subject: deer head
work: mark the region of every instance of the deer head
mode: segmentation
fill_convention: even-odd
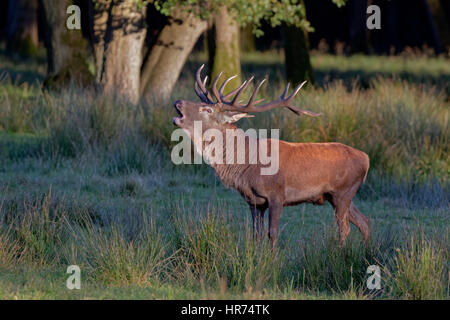
[[[302,110],[292,105],[294,98],[306,82],[301,83],[292,94],[286,97],[289,89],[289,83],[286,87],[279,99],[265,104],[258,105],[265,99],[255,100],[259,90],[266,80],[266,78],[260,82],[253,92],[247,103],[243,104],[239,99],[240,96],[252,81],[254,77],[245,81],[238,87],[226,94],[223,93],[225,87],[229,81],[237,76],[233,76],[227,79],[221,84],[218,90],[217,85],[222,73],[219,74],[212,84],[211,90],[206,89],[207,75],[202,81],[201,76],[201,72],[204,66],[203,64],[197,71],[194,89],[201,102],[194,102],[183,100],[175,101],[174,106],[179,116],[173,119],[173,123],[183,129],[190,130],[193,126],[194,121],[202,121],[204,129],[222,127],[235,122],[242,118],[249,117],[254,117],[248,113],[257,113],[279,108],[287,108],[299,116],[306,115],[315,117],[320,115],[320,114],[305,110]]]

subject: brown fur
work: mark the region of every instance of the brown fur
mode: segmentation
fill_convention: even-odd
[[[213,164],[212,166],[221,180],[224,184],[237,190],[249,205],[252,213],[254,233],[259,238],[262,234],[265,210],[269,208],[269,237],[274,248],[277,241],[279,220],[283,206],[291,206],[306,202],[321,205],[326,201],[330,202],[335,211],[335,215],[339,229],[340,242],[342,246],[350,231],[349,221],[358,227],[365,240],[369,239],[370,231],[369,220],[357,210],[352,201],[359,187],[365,180],[369,167],[369,157],[363,152],[339,143],[292,143],[284,141],[279,141],[279,171],[274,175],[260,175],[261,164],[248,164],[248,146],[246,150],[246,162],[242,164]],[[201,120],[205,125],[203,129],[214,128],[218,129],[225,133],[226,129],[239,130],[234,125],[222,122],[209,115],[205,115],[198,111],[202,104],[185,101],[177,101],[175,105],[177,110],[187,117],[173,119],[175,123],[189,132],[192,128],[192,122]],[[245,137],[247,145],[252,138]],[[258,139],[258,144],[264,141]],[[202,141],[203,145],[208,145]]]

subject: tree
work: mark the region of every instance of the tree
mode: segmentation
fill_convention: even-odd
[[[313,74],[309,56],[309,45],[307,33],[313,30],[306,18],[306,12],[303,0],[297,1],[278,1],[256,0],[252,1],[238,0],[211,0],[208,10],[217,12],[219,7],[219,12],[215,17],[215,45],[209,45],[210,48],[215,48],[214,60],[212,68],[211,79],[214,79],[221,70],[228,76],[233,74],[240,69],[240,63],[236,55],[232,49],[238,46],[239,42],[238,33],[231,32],[226,28],[221,28],[226,34],[227,42],[226,47],[220,50],[218,46],[218,36],[222,33],[218,29],[218,22],[224,21],[225,16],[229,21],[226,25],[230,28],[235,23],[244,27],[252,25],[254,35],[259,36],[263,34],[260,28],[262,20],[268,21],[273,28],[284,23],[285,47],[286,69],[288,80],[294,83],[298,83],[306,79],[313,81]],[[340,6],[344,5],[345,0],[332,0],[336,5]],[[224,11],[223,6],[227,6],[228,12]],[[233,17],[237,22],[230,21]],[[218,16],[221,20],[217,21]],[[217,53],[221,50],[221,54]]]
[[[282,21],[308,31],[309,25],[305,18],[303,4],[282,1],[258,0],[252,2],[238,0],[90,0],[91,15],[91,39],[96,70],[95,79],[106,94],[114,94],[125,98],[136,104],[142,95],[165,99],[170,95],[187,57],[200,35],[206,28],[208,19],[214,22],[214,61],[210,67],[216,75],[221,70],[229,74],[240,73],[239,48],[239,27],[251,25],[256,36],[263,32],[259,29],[262,20],[268,20],[272,26],[280,25]],[[81,33],[73,30],[68,31],[64,26],[66,15],[65,10],[72,1],[66,0],[58,1],[56,5],[52,0],[41,0],[44,4],[50,35],[47,42],[49,61],[49,78],[83,75],[87,75],[86,53]],[[146,6],[153,6],[160,12],[169,17],[168,22],[157,35],[157,39],[150,48],[146,49]]]
[[[300,0],[297,9],[298,9],[298,13],[302,20],[298,23],[290,24],[284,26],[284,31],[285,43],[284,47],[285,51],[285,65],[287,80],[295,85],[296,85],[306,80],[314,84],[314,75],[310,60],[309,49],[309,44],[308,33],[314,30],[309,24],[306,17],[306,9],[304,4],[304,0]],[[332,0],[338,7],[343,6],[346,0]]]
[[[246,53],[255,52],[256,50],[255,36],[253,33],[253,28],[250,24],[246,26],[241,28],[240,33],[240,42],[241,52],[248,52]]]
[[[66,27],[67,13],[67,8],[72,4],[72,0],[61,0],[57,1],[51,0],[41,0],[45,15],[45,20],[47,25],[45,41],[47,49],[47,55],[48,65],[47,76],[44,82],[44,86],[48,88],[58,88],[72,81],[85,85],[92,83],[93,77],[88,67],[87,60],[88,43],[83,37],[81,30],[75,29],[71,30]]]
[[[146,34],[145,21],[145,6],[134,0],[124,0],[120,1],[116,0],[97,0],[94,4],[94,19],[93,23],[94,37],[94,47],[96,71],[96,79],[101,84],[105,94],[114,94],[127,99],[133,103],[137,103],[140,97],[140,72],[142,64],[142,53]]]
[[[213,61],[211,73],[211,79],[215,79],[221,71],[225,79],[237,74],[237,77],[230,81],[230,87],[235,87],[239,85],[241,81],[240,74],[241,74],[240,57],[240,27],[236,20],[226,6],[221,6],[219,10],[213,15],[214,27],[214,47]]]
[[[7,47],[8,51],[12,51],[24,54],[31,55],[37,53],[38,43],[38,16],[37,12],[38,4],[38,0],[9,0],[8,5],[8,11],[6,31],[7,35],[8,43]]]
[[[214,58],[212,65],[211,79],[215,78],[219,72],[223,71],[227,77],[240,72],[239,49],[239,26],[246,28],[252,27],[252,32],[257,36],[263,35],[260,27],[263,20],[267,21],[273,28],[282,24],[286,25],[285,31],[286,45],[286,62],[290,65],[287,67],[288,79],[292,80],[298,77],[304,77],[307,72],[308,79],[312,80],[312,69],[309,60],[309,47],[307,43],[307,32],[312,30],[307,20],[303,0],[297,3],[289,1],[276,1],[258,0],[254,1],[234,0],[225,1],[217,0],[211,2],[213,7],[220,8],[215,10],[214,20],[215,30],[215,44],[208,47],[215,49]],[[303,55],[299,60],[297,56],[299,54]],[[295,83],[300,82],[295,79]],[[236,82],[241,81],[237,78]]]
[[[304,4],[287,1],[253,0],[255,1],[237,0],[168,0],[155,2],[162,8],[162,12],[171,12],[172,8],[176,6],[189,6],[192,8],[196,8],[195,13],[198,17],[209,20],[210,24],[208,32],[208,41],[207,45],[210,64],[211,75],[210,80],[214,79],[220,72],[224,73],[223,77],[227,77],[237,74],[237,78],[233,80],[235,84],[239,82],[240,70],[240,27],[247,27],[251,26],[253,33],[257,36],[263,35],[260,29],[262,20],[268,21],[272,27],[281,25],[282,22],[299,27],[307,31],[311,29],[308,22],[305,17]]]
[[[310,83],[314,83],[314,76],[310,60],[309,51],[309,44],[307,32],[294,26],[284,26],[283,30],[285,43],[284,47],[286,74],[287,80],[296,86],[297,85],[305,80],[309,81]]]
[[[207,29],[207,22],[198,18],[193,13],[185,12],[180,8],[176,8],[172,13],[168,23],[160,33],[155,44],[151,49],[147,59],[143,67],[141,80],[141,93],[147,96],[164,99],[168,98],[170,95],[188,56],[200,35]]]
[[[285,24],[283,27],[284,39],[285,67],[287,80],[295,85],[297,85],[305,80],[309,81],[310,83],[314,83],[314,76],[310,60],[308,32],[313,30],[308,24],[301,27],[292,24],[290,25]],[[304,1],[300,0],[298,10],[299,10],[298,14],[306,21],[306,11]]]
[[[133,103],[137,103],[142,95],[156,99],[167,99],[171,93],[183,66],[188,56],[201,33],[206,29],[206,22],[200,19],[193,13],[175,4],[168,8],[157,5],[157,9],[169,16],[168,23],[164,26],[151,47],[145,50],[146,27],[145,22],[147,5],[153,6],[154,4],[144,0],[95,0],[93,4],[93,42],[96,70],[96,79],[106,93],[112,93],[125,98]]]

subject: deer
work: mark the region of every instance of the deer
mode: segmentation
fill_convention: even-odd
[[[246,161],[240,164],[232,163],[210,163],[219,178],[225,186],[236,189],[248,204],[252,215],[254,237],[261,239],[263,235],[265,213],[268,208],[268,235],[272,249],[276,247],[278,236],[278,228],[283,207],[307,203],[322,205],[327,201],[333,206],[339,233],[339,246],[343,247],[350,232],[350,222],[359,229],[366,243],[370,236],[370,220],[360,212],[353,203],[353,199],[362,183],[365,182],[369,168],[369,156],[364,152],[338,142],[322,143],[297,143],[278,140],[279,168],[275,175],[262,175],[260,170],[262,163],[249,163],[249,150],[246,151]],[[202,80],[201,73],[204,65],[197,69],[194,90],[201,102],[178,100],[173,104],[178,116],[172,119],[173,124],[184,130],[197,148],[198,153],[201,145],[207,148],[209,142],[195,136],[193,127],[195,121],[201,121],[203,131],[212,128],[223,132],[230,130],[245,140],[247,144],[256,137],[248,136],[234,124],[240,119],[255,116],[251,114],[264,112],[278,108],[287,108],[298,116],[306,116],[316,117],[322,114],[297,108],[293,103],[294,98],[306,82],[300,83],[288,97],[289,82],[279,99],[263,104],[262,99],[256,100],[257,95],[265,79],[256,86],[247,103],[240,102],[239,97],[254,78],[245,81],[238,87],[224,95],[224,89],[228,82],[236,76],[225,79],[218,90],[217,85],[222,72],[213,81],[210,89],[206,89],[207,76]],[[258,143],[267,142],[271,139],[258,139]]]

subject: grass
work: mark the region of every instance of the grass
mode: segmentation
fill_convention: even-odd
[[[268,241],[253,242],[249,209],[234,191],[224,188],[207,165],[173,165],[170,161],[172,111],[168,112],[169,105],[144,100],[137,107],[74,87],[62,92],[43,92],[30,80],[20,82],[21,64],[7,60],[1,66],[3,71],[18,73],[11,80],[7,77],[0,83],[0,299],[209,299],[213,298],[270,299],[449,299],[449,193],[448,66],[441,58],[416,57],[400,65],[403,57],[336,57],[318,55],[313,58],[320,84],[303,91],[297,101],[298,106],[325,114],[320,119],[294,118],[284,109],[241,122],[243,128],[280,128],[282,138],[292,141],[340,141],[367,152],[371,159],[371,169],[366,183],[357,194],[356,204],[371,220],[374,236],[366,247],[353,226],[346,248],[338,249],[336,228],[331,207],[303,205],[283,209],[278,250],[271,254]],[[244,73],[271,74],[271,87],[264,90],[263,95],[274,99],[283,88],[280,57],[273,55],[244,56]],[[192,88],[192,71],[202,56],[193,56],[184,70],[173,97],[195,99]],[[79,264],[82,274],[82,289],[70,291],[65,286],[67,265]],[[382,271],[382,290],[371,291],[366,288],[367,266],[379,265]],[[38,62],[27,62],[38,75],[43,69]],[[330,81],[336,68],[340,70],[342,81]],[[366,78],[355,79],[353,71]]]
[[[419,239],[412,237],[406,247],[401,250],[397,249],[398,253],[394,260],[394,273],[390,275],[390,280],[392,284],[391,290],[393,295],[399,297],[404,297],[407,299],[436,299],[443,296],[446,289],[445,286],[445,268],[448,263],[448,255],[445,255],[443,251],[432,242],[426,239],[422,235]]]

